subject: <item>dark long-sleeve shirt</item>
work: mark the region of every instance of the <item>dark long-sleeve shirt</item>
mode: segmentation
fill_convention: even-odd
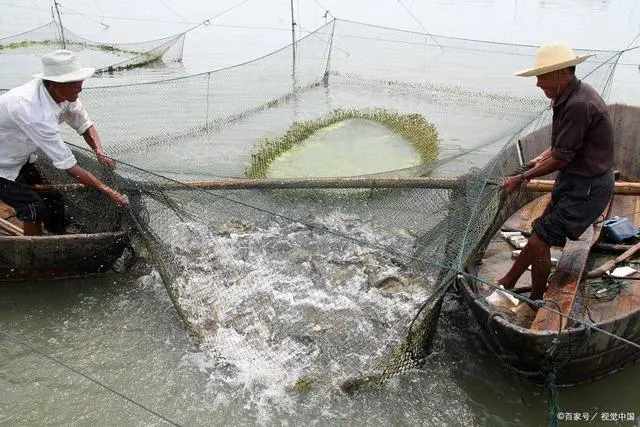
[[[574,77],[574,79],[567,89],[556,101],[553,107],[552,142],[552,157],[569,163],[562,169],[566,172],[587,177],[600,175],[613,167],[614,162],[613,127],[606,103],[592,87]]]

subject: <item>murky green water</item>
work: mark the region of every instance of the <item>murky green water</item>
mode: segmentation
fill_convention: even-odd
[[[420,160],[418,153],[409,146],[408,142],[383,125],[370,120],[358,119],[348,119],[317,131],[301,143],[282,155],[273,162],[268,177],[274,178],[293,177],[349,176],[370,174],[406,168],[418,165]]]
[[[116,391],[180,425],[415,425],[426,426],[457,425],[543,425],[546,406],[544,389],[524,383],[519,387],[513,376],[487,350],[479,336],[476,323],[455,299],[449,298],[441,319],[435,352],[424,369],[396,378],[381,390],[349,397],[338,393],[313,394],[283,393],[267,394],[233,379],[233,372],[227,371],[223,360],[212,359],[192,344],[183,329],[160,282],[152,276],[134,277],[110,276],[94,279],[3,288],[3,297],[0,301],[0,330],[22,340],[113,389],[109,391],[3,336],[0,342],[0,382],[3,386],[0,421],[3,425],[119,425],[168,425],[165,420],[116,395]],[[635,366],[591,384],[560,390],[561,408],[566,411],[591,413],[634,412],[638,416],[637,384],[640,379],[640,367]],[[597,422],[593,425],[635,425],[631,423]]]

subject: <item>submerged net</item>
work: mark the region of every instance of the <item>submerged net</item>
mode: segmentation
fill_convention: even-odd
[[[517,201],[506,197],[496,184],[502,176],[517,171],[523,161],[510,149],[521,136],[550,122],[548,102],[530,79],[515,78],[512,73],[532,65],[537,47],[491,43],[413,33],[336,20],[297,42],[291,46],[247,64],[184,78],[147,84],[86,89],[81,95],[109,153],[120,162],[116,172],[104,172],[81,147],[74,147],[82,165],[130,197],[131,205],[120,213],[93,190],[74,190],[66,193],[73,217],[105,221],[92,229],[129,228],[140,253],[155,265],[188,329],[212,352],[238,381],[275,383],[306,390],[324,384],[352,391],[366,384],[379,384],[397,374],[421,366],[431,351],[443,297],[455,278],[499,226],[501,208]],[[371,151],[372,134],[360,139],[363,123],[354,119],[378,122],[409,140],[432,124],[438,139],[404,167],[384,168],[390,152]],[[598,56],[578,66],[578,76],[606,95],[610,88],[618,52],[598,52]],[[257,163],[283,168],[277,177],[318,179],[300,181],[289,188],[277,179],[243,180]],[[305,168],[295,170],[293,150],[313,152]],[[395,185],[393,179],[405,179],[428,175],[428,185]],[[376,171],[362,167],[382,158]],[[352,174],[331,174],[333,169],[360,171]],[[343,149],[338,157],[333,150],[337,137]],[[68,182],[67,177],[50,175],[53,182]],[[335,121],[344,111],[359,112]],[[320,130],[327,134],[307,144]],[[265,150],[263,144],[280,147],[287,149]],[[525,159],[535,155],[523,147]],[[360,181],[343,177],[360,174]]]
[[[87,39],[76,34],[53,20],[47,24],[16,35],[0,38],[0,54],[12,54],[12,58],[23,57],[33,54],[41,54],[57,49],[67,49],[76,51],[89,50],[104,54],[105,55],[92,55],[89,62],[95,66],[97,75],[106,73],[140,67],[159,62],[174,62],[182,60],[183,49],[186,32],[150,41],[127,43],[98,42]],[[39,62],[39,57],[33,56],[33,62]],[[31,69],[39,69],[38,63]]]

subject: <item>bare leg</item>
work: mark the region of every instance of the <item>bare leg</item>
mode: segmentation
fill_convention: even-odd
[[[550,245],[543,240],[536,236],[535,242],[532,246],[533,259],[532,262],[532,290],[529,299],[536,300],[542,299],[546,288],[551,268],[551,264]]]
[[[513,289],[517,282],[531,264],[532,270],[532,286],[531,299],[538,299],[542,298],[550,272],[551,263],[550,256],[550,246],[543,240],[539,238],[535,232],[533,232],[519,255],[506,275],[497,281],[498,284],[503,286],[507,289]]]
[[[534,232],[530,237],[527,243],[512,265],[509,271],[501,278],[496,282],[500,285],[507,289],[513,289],[522,275],[532,263],[533,255],[531,244],[532,239],[535,234]]]
[[[31,236],[42,235],[42,226],[41,222],[37,221],[38,222],[28,221],[24,221],[23,226],[24,235],[27,236]]]

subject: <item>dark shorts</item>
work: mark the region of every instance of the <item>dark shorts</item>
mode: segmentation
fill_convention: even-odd
[[[0,178],[0,199],[16,211],[16,217],[23,221],[42,221],[49,218],[49,211],[41,196],[26,182],[28,179],[29,169],[33,166],[28,163],[21,170],[15,182],[4,178]]]
[[[64,204],[60,194],[53,192],[43,197],[33,189],[32,185],[41,184],[45,182],[36,167],[31,162],[24,165],[15,181],[0,178],[0,199],[16,211],[16,217],[23,221],[29,221],[33,222],[42,221],[47,229],[53,233],[60,233],[64,232]]]
[[[541,216],[532,223],[533,229],[538,236],[548,244],[560,246],[565,244],[567,238],[577,240],[584,231],[598,220],[609,202],[614,190],[615,179],[612,170],[596,177],[584,177],[563,172],[559,173],[553,188],[551,201]]]

